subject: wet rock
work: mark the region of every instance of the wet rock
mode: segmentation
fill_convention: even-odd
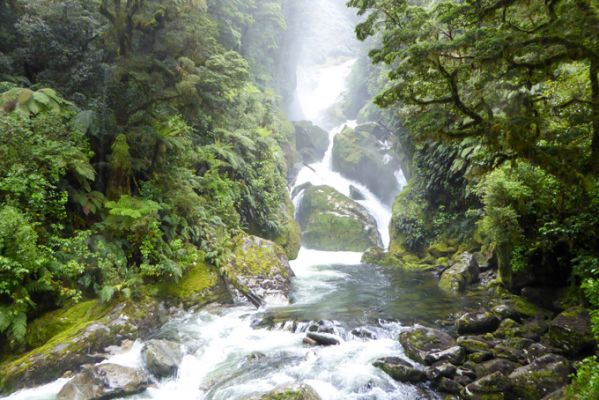
[[[325,333],[311,332],[306,333],[306,337],[314,341],[318,344],[324,346],[338,345],[342,342],[339,337],[331,334]]]
[[[394,195],[399,191],[399,184],[394,174],[399,168],[399,162],[394,153],[373,136],[372,131],[374,124],[356,126],[355,130],[347,127],[335,137],[332,153],[332,165],[334,170],[349,178],[361,183],[384,202],[390,204],[393,200]]]
[[[456,345],[455,340],[449,335],[442,331],[420,326],[403,332],[399,335],[399,340],[408,356],[418,362],[424,363],[426,355],[446,350]]]
[[[426,377],[432,381],[437,380],[442,377],[448,378],[452,378],[456,375],[457,367],[450,363],[446,362],[441,362],[426,369]]]
[[[447,393],[457,395],[461,393],[463,386],[454,380],[446,378],[447,377],[443,377],[436,383],[437,390],[443,393]]]
[[[460,336],[457,340],[458,345],[459,345],[465,349],[467,353],[481,352],[485,352],[490,350],[490,345],[486,342],[475,337]]]
[[[118,397],[123,397],[143,392],[149,385],[150,381],[150,377],[140,370],[135,369],[114,364],[101,364],[85,368],[63,387],[58,394],[57,400],[100,400]]]
[[[499,320],[493,313],[486,311],[488,312],[468,313],[461,316],[456,322],[456,327],[459,334],[469,334],[473,333],[476,334],[496,331],[499,325]]]
[[[321,400],[321,398],[315,390],[311,386],[304,384],[298,386],[294,385],[286,385],[278,388],[266,394],[259,398],[259,400]]]
[[[501,320],[508,319],[508,318],[513,320],[520,321],[521,316],[519,312],[514,308],[507,304],[500,304],[500,305],[493,307],[491,311]]]
[[[351,199],[356,201],[365,200],[365,196],[364,195],[358,188],[353,185],[350,185],[349,187],[350,197]]]
[[[493,351],[494,357],[506,359],[514,362],[521,363],[526,362],[525,354],[523,350],[514,348],[506,344],[501,343],[494,347]]]
[[[505,399],[505,392],[509,389],[510,385],[509,381],[505,375],[500,372],[495,372],[479,379],[466,386],[466,387],[463,393],[465,398],[474,400],[485,399]]]
[[[377,339],[377,335],[373,332],[367,328],[361,327],[360,328],[356,328],[351,331],[351,334],[359,338],[373,340]]]
[[[532,363],[514,370],[509,376],[512,391],[518,399],[529,400],[534,400],[539,399],[559,389],[568,383],[568,377],[571,371],[570,364],[564,357],[556,355],[550,354],[537,359]]]
[[[302,242],[307,248],[331,251],[364,251],[371,247],[382,247],[382,241],[374,219],[363,206],[328,186],[311,186],[305,189],[303,197],[298,208],[298,220],[302,229]]]
[[[456,294],[464,291],[468,285],[477,281],[479,273],[479,267],[473,254],[467,252],[462,254],[456,262],[442,273],[439,283],[440,288],[446,292],[453,294]]]
[[[289,302],[290,284],[290,279],[294,274],[290,267],[286,253],[281,247],[271,241],[254,236],[239,236],[235,241],[235,247],[233,253],[222,268],[229,283],[229,287],[238,301],[246,300],[258,307],[268,304],[285,304]]]
[[[309,325],[308,331],[312,332],[325,333],[339,335],[338,323],[334,321],[326,320],[321,320],[316,323]]]
[[[476,366],[475,368],[476,376],[481,377],[497,372],[504,374],[509,374],[517,368],[521,366],[521,364],[505,359],[498,358],[500,359],[495,359],[484,362]]]
[[[308,121],[299,121],[293,123],[295,128],[295,134],[296,148],[300,155],[303,162],[308,164],[320,161],[323,157],[329,145],[329,136],[326,131]]]
[[[534,343],[524,350],[528,363],[532,363],[536,359],[544,356],[548,354],[560,354],[561,350],[553,347],[547,346],[543,344],[539,343]]]
[[[453,364],[459,365],[464,361],[466,354],[465,350],[459,346],[454,346],[444,350],[437,352],[430,353],[425,356],[425,363],[429,365],[439,362],[444,361],[448,361]]]
[[[307,337],[304,337],[302,341],[303,343],[304,344],[308,346],[318,346],[319,344],[316,340],[312,339],[311,338],[306,336]]]
[[[481,363],[490,359],[494,358],[494,354],[492,352],[488,351],[483,351],[481,352],[475,352],[468,355],[467,359],[475,363]]]
[[[567,398],[566,387],[563,387],[549,394],[542,398],[542,400],[562,400]]]
[[[591,321],[588,313],[583,307],[573,307],[561,313],[550,323],[548,336],[550,344],[562,350],[567,354],[574,356],[590,350],[594,348],[595,343],[591,329]]]
[[[163,378],[173,376],[176,374],[183,358],[183,353],[179,344],[174,342],[163,340],[149,340],[144,346],[142,350],[142,358],[146,367],[152,374],[158,378]]]
[[[426,380],[426,373],[423,371],[413,367],[410,363],[398,357],[386,357],[379,359],[373,363],[373,366],[380,369],[390,376],[395,380],[402,382],[417,383]]]

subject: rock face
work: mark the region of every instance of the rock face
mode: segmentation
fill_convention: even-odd
[[[549,327],[549,339],[552,345],[563,350],[568,354],[574,356],[582,352],[587,351],[593,348],[595,344],[591,328],[591,323],[590,318],[586,310],[581,307],[573,307],[559,314],[551,323]]]
[[[449,293],[456,294],[462,292],[466,289],[467,285],[475,282],[478,280],[479,272],[479,267],[473,254],[465,252],[461,255],[459,260],[448,269],[442,273],[439,285],[443,290]]]
[[[114,364],[100,364],[92,367],[85,368],[82,372],[78,374],[62,388],[57,397],[58,400],[100,400],[131,395],[144,391],[148,386],[151,378],[142,371]]]
[[[365,185],[384,202],[391,204],[394,196],[399,190],[399,185],[394,174],[399,168],[399,162],[389,147],[381,140],[376,137],[377,132],[381,130],[377,124],[365,124],[352,129],[347,127],[335,137],[332,156],[333,169],[338,172]]]
[[[309,385],[304,384],[299,386],[284,386],[280,388],[276,389],[269,393],[259,398],[259,400],[321,400],[321,398],[315,390]]]
[[[172,376],[176,374],[182,361],[183,355],[179,344],[174,342],[163,340],[149,340],[144,346],[142,350],[142,358],[146,367],[152,374],[158,378],[163,378]]]
[[[399,337],[400,342],[404,348],[407,355],[416,361],[421,363],[425,363],[427,355],[447,350],[455,346],[456,342],[450,335],[442,331],[424,327],[417,327],[410,330],[402,332]]]
[[[376,222],[364,207],[328,186],[308,186],[304,191],[303,197],[298,209],[298,218],[302,231],[302,242],[308,248],[331,251],[364,251],[368,248],[377,246],[382,247],[382,241],[376,226]]]
[[[289,264],[286,254],[282,248],[273,242],[254,236],[241,236],[236,239],[234,251],[228,262],[223,268],[234,296],[239,301],[247,300],[258,307],[268,304],[285,304],[289,302],[290,282],[290,277],[294,276]]]
[[[322,160],[329,145],[329,136],[327,132],[308,121],[293,122],[295,129],[295,134],[296,148],[300,155],[303,162],[309,164]]]
[[[417,383],[426,379],[426,375],[424,371],[415,368],[408,362],[398,357],[384,357],[374,362],[373,365],[386,373],[394,379],[401,382]]]

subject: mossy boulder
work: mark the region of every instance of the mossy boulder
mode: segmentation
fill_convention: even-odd
[[[479,268],[475,258],[471,253],[464,252],[453,265],[442,273],[439,283],[439,287],[444,291],[448,293],[455,294],[461,293],[466,289],[468,285],[477,281],[479,277]]]
[[[416,189],[413,182],[409,182],[398,195],[393,203],[392,210],[392,216],[389,228],[390,236],[390,241],[389,252],[396,254],[407,251],[424,256],[425,245],[432,227],[427,214],[426,207],[427,202]]]
[[[157,378],[163,378],[170,377],[176,374],[183,359],[183,352],[180,345],[178,343],[166,340],[160,340],[154,339],[145,343],[142,352],[142,358],[147,369],[149,371]]]
[[[298,209],[298,220],[302,229],[302,243],[308,248],[331,251],[363,251],[374,246],[382,247],[382,242],[375,220],[364,207],[329,186],[309,186],[304,189],[304,193]]]
[[[296,148],[303,162],[310,164],[322,160],[329,145],[329,136],[327,132],[319,127],[308,121],[299,121],[293,123],[295,128],[295,138]]]
[[[304,384],[299,386],[287,385],[282,387],[274,390],[271,392],[259,398],[259,400],[321,400],[321,398],[315,390],[309,385]]]
[[[408,356],[417,362],[424,363],[427,355],[443,351],[454,347],[456,344],[455,340],[448,334],[442,331],[430,328],[419,326],[400,333],[399,340]]]
[[[372,365],[380,369],[395,380],[402,382],[417,383],[426,380],[426,375],[425,371],[416,368],[406,361],[398,357],[386,357],[376,360]]]
[[[563,350],[568,354],[574,356],[587,351],[591,350],[595,347],[595,343],[591,328],[591,321],[588,312],[583,308],[579,306],[568,309],[562,312],[550,323],[548,337],[551,344],[556,347]]]
[[[467,313],[456,320],[455,326],[459,334],[477,334],[496,331],[495,330],[499,327],[500,321],[494,314],[488,311],[483,312]]]
[[[463,398],[475,400],[501,400],[510,398],[507,392],[510,387],[509,379],[502,373],[498,371],[485,376],[467,385],[462,394]]]
[[[102,353],[107,346],[118,344],[124,340],[143,337],[166,321],[167,312],[155,299],[145,298],[104,305],[95,300],[89,301],[64,310],[55,311],[37,322],[33,322],[31,326],[42,329],[44,320],[47,324],[47,333],[41,333],[35,338],[36,343],[41,343],[45,338],[50,337],[44,344],[24,354],[5,361],[0,366],[0,392],[10,392],[26,387],[44,384],[60,377],[65,371],[76,371],[82,364],[94,363],[103,360]],[[58,319],[58,326],[52,323],[53,317]]]
[[[285,252],[280,246],[273,242],[256,236],[241,235],[235,239],[234,249],[228,261],[222,268],[232,290],[236,300],[247,300],[258,307],[268,304],[283,304],[288,302],[290,289],[290,278],[294,275]]]
[[[289,196],[286,200],[285,204],[282,205],[280,213],[281,214],[280,218],[283,222],[280,233],[275,237],[271,239],[284,249],[289,260],[297,259],[301,245],[301,234],[300,227],[295,218],[295,208]]]
[[[392,150],[376,137],[377,124],[367,124],[358,126],[354,129],[347,127],[340,133],[335,136],[332,154],[333,169],[345,176],[361,183],[367,187],[384,202],[390,204],[399,190],[399,185],[395,173],[399,168],[399,161]]]
[[[540,399],[567,385],[571,367],[569,363],[564,357],[552,354],[548,354],[535,360],[530,364],[519,368],[513,371],[509,376],[510,386],[515,398],[526,400],[533,400]]]

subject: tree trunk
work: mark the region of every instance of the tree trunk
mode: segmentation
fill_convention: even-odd
[[[592,137],[590,167],[591,173],[599,173],[599,76],[598,78],[599,70],[599,60],[592,60],[589,71],[590,75],[591,91],[592,91],[591,98],[591,107]]]
[[[512,279],[511,256],[511,247],[509,243],[497,245],[498,272],[498,280],[503,286],[509,290],[512,286]]]

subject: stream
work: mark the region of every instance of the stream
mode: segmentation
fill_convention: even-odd
[[[397,382],[371,364],[382,356],[405,356],[397,337],[400,332],[416,323],[432,324],[463,308],[471,299],[457,300],[442,293],[431,275],[411,273],[360,263],[361,253],[316,251],[302,247],[298,258],[290,263],[296,275],[292,282],[291,305],[257,309],[247,305],[209,307],[202,311],[183,315],[167,323],[154,337],[175,340],[182,343],[186,354],[176,377],[164,380],[132,399],[189,399],[224,400],[245,399],[265,393],[281,385],[292,383],[306,383],[313,387],[324,400],[347,399],[371,400],[437,398],[436,394],[427,388]],[[330,125],[325,112],[337,102],[344,91],[355,58],[342,55],[328,58],[324,62],[298,66],[297,100],[303,116],[322,126]],[[363,185],[345,178],[331,169],[331,154],[333,138],[346,125],[355,126],[355,121],[348,121],[330,129],[330,146],[322,160],[300,170],[295,186],[310,182],[316,185],[328,185],[349,196],[349,185],[355,185],[366,197],[360,202],[375,219],[385,246],[389,244],[388,224],[391,218],[390,206],[384,204]],[[327,347],[310,347],[302,343],[310,321],[332,321],[336,333],[343,339],[340,345]],[[61,379],[46,386],[20,391],[6,398],[12,400],[53,400],[67,379]],[[144,344],[138,341],[127,351],[104,361],[133,367],[141,367],[141,349]],[[301,191],[294,199],[296,206],[301,200]],[[403,176],[397,173],[400,184],[405,184]],[[331,53],[336,44],[330,43]]]

